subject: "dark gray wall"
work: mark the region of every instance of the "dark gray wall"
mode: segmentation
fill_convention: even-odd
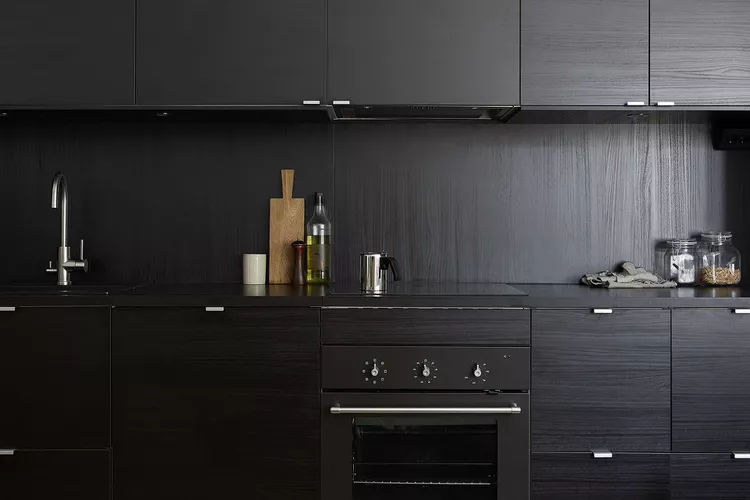
[[[365,249],[385,249],[401,260],[406,278],[453,281],[576,282],[582,274],[607,269],[626,259],[647,266],[655,265],[655,244],[662,239],[693,234],[702,230],[728,228],[743,236],[743,192],[750,163],[746,154],[715,152],[710,145],[709,126],[677,122],[663,124],[597,125],[446,125],[362,124],[335,128],[336,270],[338,278],[357,278],[357,253]]]
[[[746,218],[743,200],[750,155],[712,151],[708,126],[679,122],[656,125],[590,125],[294,124],[106,122],[87,120],[46,122],[38,121],[0,125],[0,212],[3,222],[0,282],[52,280],[42,272],[58,246],[58,213],[49,208],[50,180],[57,169],[68,175],[71,199],[71,245],[84,236],[93,271],[78,282],[238,282],[241,253],[268,251],[268,197],[280,196],[279,169],[297,169],[296,196],[310,199],[316,189],[328,193],[334,220],[335,270],[338,281],[356,280],[359,251],[383,248],[400,258],[407,279],[535,282],[572,282],[585,272],[601,270],[626,259],[653,266],[657,240],[718,228],[735,229],[741,240]]]

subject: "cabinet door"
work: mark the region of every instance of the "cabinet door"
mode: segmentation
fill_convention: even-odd
[[[325,96],[325,30],[326,0],[284,0],[262,1],[228,0],[138,0],[137,63],[137,100],[139,104],[208,105],[302,104],[304,100],[323,100]]]
[[[532,449],[536,451],[587,451],[601,448],[613,451],[657,452],[670,450],[670,312],[663,310],[615,310],[610,314],[594,314],[588,310],[532,311]]]
[[[729,309],[678,309],[673,312],[673,374],[672,378],[673,392],[672,406],[673,450],[679,452],[717,452],[750,451],[750,364],[747,357],[750,352],[750,315],[735,314]]]
[[[746,500],[750,494],[750,460],[734,460],[731,454],[673,454],[671,458],[671,484],[672,498],[682,500]]]
[[[133,104],[134,26],[134,5],[132,0],[24,0],[3,2],[0,6],[0,65],[2,72],[0,79],[0,105],[79,106]]]
[[[200,308],[117,308],[113,314],[113,442],[115,469],[115,495],[119,500],[249,498],[274,498],[317,499],[319,475],[319,312],[310,308],[229,309],[223,312],[208,312]]]
[[[111,497],[110,488],[111,465],[109,451],[17,451],[12,455],[0,455],[0,486],[3,498],[15,500],[105,500]]]
[[[519,0],[383,0],[376,2],[368,0],[328,0],[328,100],[349,100],[353,104],[394,105],[401,104],[511,105],[519,103]]]
[[[649,81],[649,0],[523,0],[522,5],[522,78],[521,83],[522,105],[623,105],[632,101],[648,103]]]
[[[53,449],[109,448],[109,308],[60,307],[50,308],[35,308],[29,307],[0,313],[0,414],[0,448]]]
[[[594,459],[591,454],[581,453],[559,453],[541,454],[533,453],[532,458],[532,500],[670,500],[670,458],[669,454],[615,454],[611,459]]]
[[[750,105],[750,3],[745,0],[651,0],[651,101],[671,101],[678,105]]]

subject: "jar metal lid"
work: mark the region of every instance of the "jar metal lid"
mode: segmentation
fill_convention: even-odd
[[[693,239],[670,239],[672,240],[667,240],[667,244],[674,248],[687,247],[697,246],[697,240]]]
[[[701,233],[701,239],[705,241],[722,243],[728,240],[732,240],[732,232],[728,231],[709,231],[707,232]]]

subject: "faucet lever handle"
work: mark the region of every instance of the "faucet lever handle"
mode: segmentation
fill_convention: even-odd
[[[81,261],[85,260],[84,257],[84,241],[82,238],[80,241],[80,247],[79,258]]]
[[[49,261],[49,265],[47,269],[46,268],[46,273],[51,274],[56,274],[58,270],[53,267],[53,262],[51,261]]]

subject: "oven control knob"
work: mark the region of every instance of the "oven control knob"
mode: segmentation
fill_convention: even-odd
[[[482,368],[478,363],[475,363],[472,371],[472,375],[476,378],[479,378],[483,375]]]
[[[429,366],[425,363],[421,365],[421,376],[428,379],[431,374],[431,370]]]
[[[472,384],[470,385],[480,385],[488,381],[486,377],[490,374],[490,370],[485,363],[475,362],[472,367],[470,374],[467,374],[464,378]]]
[[[431,384],[431,382],[437,378],[438,369],[433,361],[429,361],[427,358],[422,361],[418,361],[414,367],[413,371],[414,373],[414,379],[418,379],[420,384]]]
[[[365,361],[362,373],[365,382],[377,385],[385,381],[385,377],[388,372],[384,361],[378,360],[376,357],[371,360]]]

